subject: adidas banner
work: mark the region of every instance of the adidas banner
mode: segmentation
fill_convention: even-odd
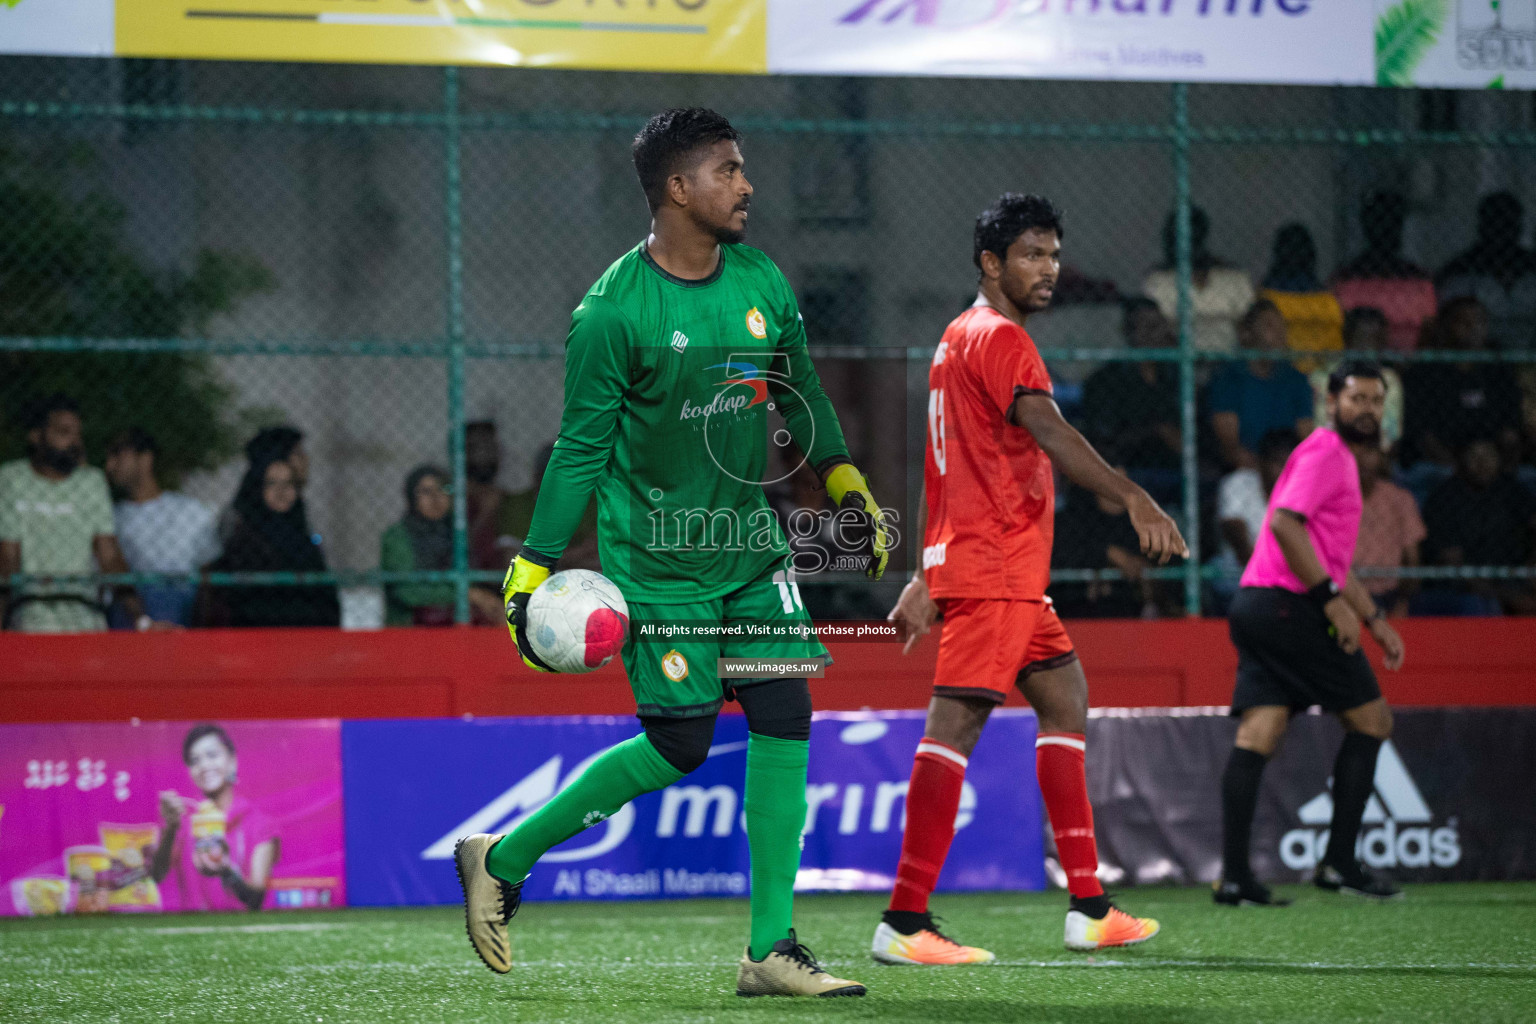
[[[579,775],[596,755],[639,731],[633,717],[346,721],[342,733],[349,902],[355,905],[447,904],[462,899],[451,858],[456,839],[475,832],[505,832]],[[749,889],[749,856],[741,809],[748,733],[742,715],[722,715],[705,766],[663,791],[646,795],[546,854],[523,892],[528,900],[657,898],[743,896]],[[805,890],[885,890],[891,887],[899,856],[908,776],[925,721],[923,712],[819,713],[813,723],[804,850],[797,888]],[[994,714],[985,740],[971,761],[957,821],[959,827],[939,888],[951,890],[1044,889],[1040,798],[1034,775],[1035,718],[1028,712],[1002,710]]]
[[[1362,862],[1400,881],[1536,879],[1536,808],[1527,783],[1536,776],[1536,708],[1410,708],[1394,710],[1395,734],[1381,750],[1357,849]],[[1108,884],[1210,882],[1219,875],[1221,834],[1220,781],[1237,725],[1222,709],[1115,709],[1097,713],[1088,726],[1088,772],[1103,873]],[[1332,811],[1330,772],[1342,738],[1342,728],[1331,715],[1298,715],[1265,774],[1252,836],[1254,870],[1265,881],[1294,882],[1308,878],[1326,844]]]

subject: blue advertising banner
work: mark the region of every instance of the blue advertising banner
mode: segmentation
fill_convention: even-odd
[[[633,717],[345,721],[342,732],[349,904],[356,905],[450,904],[461,899],[452,861],[454,841],[469,832],[503,832],[574,779],[598,753],[638,731]],[[747,735],[743,716],[721,716],[706,765],[672,787],[642,797],[617,814],[548,853],[523,890],[528,900],[658,898],[746,895],[750,861],[741,810]],[[899,856],[907,780],[925,718],[915,712],[820,713],[813,724],[804,855],[797,889],[880,890],[890,887]],[[1034,773],[1035,716],[1026,711],[998,710],[969,765],[954,844],[939,884],[941,890],[1044,889],[1041,804]]]

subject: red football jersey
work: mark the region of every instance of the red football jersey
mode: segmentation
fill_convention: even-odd
[[[1025,329],[990,307],[978,306],[961,313],[947,328],[931,361],[925,474],[927,517],[922,563],[933,598],[963,597],[1026,600],[1041,600],[1048,586],[1053,530],[1054,492],[1051,463],[1028,430],[1007,423],[1006,412],[1019,394],[1052,394],[1048,371]]]

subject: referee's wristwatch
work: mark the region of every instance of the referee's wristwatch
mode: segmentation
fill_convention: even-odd
[[[1326,606],[1334,598],[1341,596],[1341,591],[1336,582],[1330,576],[1307,590],[1307,595],[1321,608]]]

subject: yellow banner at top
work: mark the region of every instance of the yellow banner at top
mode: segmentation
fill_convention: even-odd
[[[766,73],[766,0],[118,0],[116,7],[116,53],[121,56],[207,59],[530,66],[617,70]]]

